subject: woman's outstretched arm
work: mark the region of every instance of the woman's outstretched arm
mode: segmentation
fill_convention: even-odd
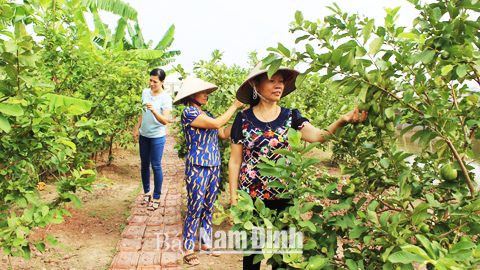
[[[326,141],[325,136],[334,134],[337,129],[347,123],[356,123],[361,122],[367,119],[368,112],[362,111],[362,114],[360,115],[358,108],[357,108],[340,117],[340,119],[330,125],[327,129],[328,131],[319,129],[308,123],[301,129],[302,139],[308,142],[318,142],[322,143]]]
[[[225,125],[228,121],[233,115],[237,109],[241,108],[244,104],[242,103],[236,99],[225,113],[215,119],[206,115],[202,114],[197,117],[191,124],[191,126],[199,128],[210,129],[218,129]]]

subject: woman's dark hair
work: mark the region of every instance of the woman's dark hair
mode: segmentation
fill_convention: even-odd
[[[151,76],[157,76],[161,82],[164,81],[166,76],[165,71],[159,68],[157,68],[153,69],[150,73]],[[162,83],[162,87],[164,90],[164,87]]]
[[[264,77],[262,76],[268,76],[267,73],[262,73],[251,79],[251,80],[255,82],[255,84],[259,86],[262,78]],[[256,99],[253,99],[253,94],[252,94],[250,98],[250,106],[253,107],[259,104],[260,100],[260,99],[259,95]],[[279,73],[283,76],[284,80],[286,75],[283,70],[280,70],[276,72]],[[252,92],[253,93],[253,89]]]

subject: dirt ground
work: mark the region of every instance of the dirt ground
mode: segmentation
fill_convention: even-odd
[[[126,219],[130,216],[131,204],[137,196],[141,188],[140,167],[140,161],[137,147],[125,150],[121,149],[114,149],[115,160],[112,166],[106,166],[108,154],[98,157],[95,167],[98,173],[97,180],[94,184],[94,193],[82,192],[76,193],[82,202],[82,208],[78,209],[72,204],[64,205],[73,217],[65,217],[65,221],[61,224],[53,224],[49,227],[36,229],[31,236],[32,240],[42,239],[51,233],[56,239],[66,247],[52,246],[46,242],[46,249],[43,253],[33,248],[31,259],[27,261],[22,258],[12,257],[11,262],[14,270],[23,269],[54,270],[91,270],[108,269],[115,254],[117,242],[122,238],[121,234],[126,224]],[[197,253],[201,264],[187,269],[197,270],[226,269],[242,269],[242,255],[224,255],[217,257]],[[55,188],[55,180],[50,180],[45,188],[39,192],[45,201],[54,196]],[[220,202],[225,208],[229,208],[229,191],[222,193],[219,197]],[[182,187],[182,218],[186,215],[187,204],[185,187]],[[0,250],[0,269],[9,269],[8,259]],[[228,231],[231,227],[225,220],[223,223],[213,228],[214,232],[220,230]],[[328,154],[319,151],[311,154],[323,158],[328,158]],[[332,174],[336,173],[337,169],[329,167],[328,172]],[[272,269],[263,262],[261,270]]]
[[[130,205],[135,199],[141,189],[140,174],[140,163],[137,149],[115,149],[114,153],[116,157],[113,165],[105,166],[108,154],[98,157],[96,167],[98,174],[97,180],[94,184],[94,193],[82,192],[76,193],[82,202],[82,209],[77,209],[73,203],[65,206],[73,217],[65,216],[65,222],[58,224],[53,224],[49,227],[36,229],[31,236],[32,240],[41,239],[50,234],[57,237],[58,241],[66,247],[46,245],[46,251],[42,253],[33,247],[31,259],[27,261],[22,258],[12,257],[11,261],[15,270],[20,269],[61,269],[78,270],[83,269],[87,270],[108,269],[112,259],[116,252],[115,247],[126,224],[126,220],[130,214]],[[42,199],[47,200],[55,194],[55,183],[52,179],[41,192]],[[0,251],[0,269],[9,269],[8,259]]]

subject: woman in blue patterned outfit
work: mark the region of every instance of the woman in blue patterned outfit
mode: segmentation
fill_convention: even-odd
[[[281,199],[276,196],[285,190],[265,186],[274,180],[285,181],[274,177],[262,176],[259,171],[258,164],[263,163],[260,157],[265,157],[274,162],[285,156],[278,154],[273,154],[274,149],[282,149],[291,150],[287,135],[290,128],[298,130],[302,133],[302,139],[309,142],[325,142],[324,136],[335,132],[337,128],[347,123],[362,121],[366,119],[367,113],[363,112],[360,118],[358,108],[344,115],[334,123],[328,127],[328,131],[318,129],[311,125],[307,119],[301,116],[297,109],[290,109],[281,107],[276,104],[282,97],[292,92],[295,88],[295,81],[298,71],[283,67],[269,79],[267,75],[267,70],[260,70],[261,62],[251,73],[237,91],[237,99],[242,102],[250,104],[252,107],[238,113],[232,126],[231,135],[232,148],[229,163],[229,179],[231,195],[231,204],[236,205],[236,190],[240,189],[250,194],[252,198],[258,198],[264,201],[266,207],[276,210],[278,214],[288,206],[289,199]],[[260,269],[260,263],[253,264],[255,254],[243,257],[243,269],[253,270]],[[280,265],[273,265],[271,269],[278,269]]]
[[[152,203],[148,206],[148,210],[152,211],[159,207],[160,203],[159,201],[163,182],[163,174],[161,164],[166,137],[165,128],[168,122],[170,112],[172,109],[172,98],[164,89],[163,85],[165,81],[166,74],[162,69],[156,68],[150,72],[150,81],[149,79],[150,88],[145,89],[142,94],[142,102],[145,106],[139,120],[134,129],[133,134],[135,143],[138,137],[141,162],[141,174],[144,193],[144,198],[141,204],[147,206],[152,199]],[[153,195],[150,191],[150,164],[154,175],[154,184]]]
[[[188,150],[186,158],[186,183],[188,195],[188,208],[184,228],[184,236],[185,262],[192,265],[196,265],[200,263],[194,252],[195,236],[199,223],[201,223],[201,232],[200,239],[202,243],[201,248],[216,256],[220,255],[211,248],[213,205],[217,193],[220,177],[220,167],[221,163],[218,142],[218,138],[225,140],[230,137],[230,127],[222,128],[233,115],[237,109],[241,108],[244,104],[236,100],[224,114],[215,119],[210,112],[200,109],[208,100],[208,94],[214,91],[219,87],[193,77],[187,77],[172,104],[177,105],[181,103],[188,105],[184,110],[181,118],[182,126]]]

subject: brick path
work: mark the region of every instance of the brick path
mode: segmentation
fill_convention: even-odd
[[[164,175],[160,207],[153,212],[146,211],[146,206],[139,205],[143,197],[143,189],[139,194],[136,199],[132,204],[131,216],[127,220],[128,225],[125,228],[122,234],[122,238],[116,246],[117,253],[113,259],[110,270],[124,269],[133,270],[171,270],[182,269],[183,259],[181,251],[181,244],[183,239],[181,213],[180,209],[181,201],[181,188],[184,175],[185,166],[183,161],[177,157],[177,150],[173,148],[175,144],[172,134],[170,135],[167,128],[167,137],[162,162],[162,167]]]

